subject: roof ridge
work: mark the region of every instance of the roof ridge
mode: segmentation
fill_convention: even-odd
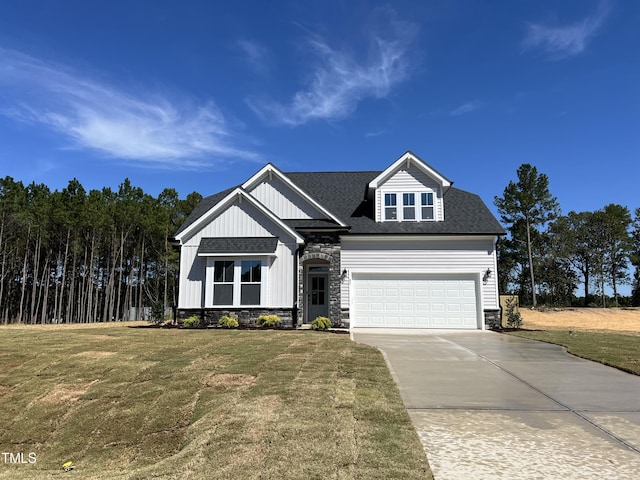
[[[371,170],[363,171],[359,170],[355,171],[335,171],[303,171],[285,172],[281,172],[285,174],[285,175],[290,174],[313,174],[336,173],[353,173],[368,174],[382,172],[382,170]]]

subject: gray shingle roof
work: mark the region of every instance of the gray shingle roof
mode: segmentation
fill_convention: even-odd
[[[283,219],[283,222],[288,226],[294,229],[306,229],[329,228],[336,228],[340,225],[333,220],[327,219]]]
[[[198,254],[213,254],[211,253],[224,254],[248,253],[259,254],[263,253],[265,254],[274,253],[277,246],[278,239],[273,237],[246,237],[240,238],[236,237],[216,238],[205,237],[201,239],[198,249]]]
[[[446,192],[444,200],[445,220],[440,222],[375,222],[372,202],[366,200],[365,195],[367,185],[382,171],[366,171],[362,172],[298,172],[284,173],[290,180],[343,222],[350,227],[350,234],[424,234],[445,235],[449,234],[464,235],[483,234],[500,235],[506,232],[486,206],[479,196],[453,187]],[[237,187],[234,187],[203,199],[185,221],[176,234],[183,231]],[[283,220],[286,224],[294,228],[313,228],[335,225],[328,220]]]
[[[375,222],[372,202],[365,200],[365,191],[368,183],[381,173],[380,171],[363,172],[306,172],[284,173],[288,178],[345,223],[351,226],[350,234],[493,234],[491,235],[504,234],[504,230],[483,202],[477,195],[452,187],[446,192],[444,200],[445,220],[440,222]]]

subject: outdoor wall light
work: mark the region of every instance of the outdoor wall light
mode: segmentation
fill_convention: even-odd
[[[485,283],[486,284],[488,280],[491,276],[492,272],[490,268],[487,268],[483,275],[483,283]]]
[[[348,273],[347,269],[343,269],[343,270],[340,276],[340,280],[343,281],[346,277]]]

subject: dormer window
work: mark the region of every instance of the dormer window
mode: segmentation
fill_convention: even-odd
[[[432,192],[421,193],[421,214],[423,220],[434,220],[434,197]]]
[[[385,220],[397,220],[397,202],[395,193],[386,193],[385,196]]]
[[[433,222],[444,221],[444,197],[446,193],[452,186],[452,182],[442,175],[411,152],[407,152],[367,184],[366,196],[367,200],[375,202],[375,222],[391,221],[402,222]]]
[[[384,204],[383,221],[415,222],[426,221],[436,221],[436,193],[432,191],[418,191],[411,192],[402,192],[384,193]]]
[[[403,220],[416,220],[415,205],[415,193],[403,193]]]

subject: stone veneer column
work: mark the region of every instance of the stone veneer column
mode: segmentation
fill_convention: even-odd
[[[304,268],[307,263],[320,260],[328,263],[329,269],[328,281],[329,299],[329,319],[335,324],[341,320],[341,307],[340,254],[341,248],[339,235],[337,233],[325,232],[320,233],[310,233],[305,235],[306,241],[304,247],[300,249],[298,265],[299,282],[298,297],[298,303],[299,315],[298,322],[302,323],[304,316],[305,301],[304,292],[304,285],[306,281],[304,274]]]

